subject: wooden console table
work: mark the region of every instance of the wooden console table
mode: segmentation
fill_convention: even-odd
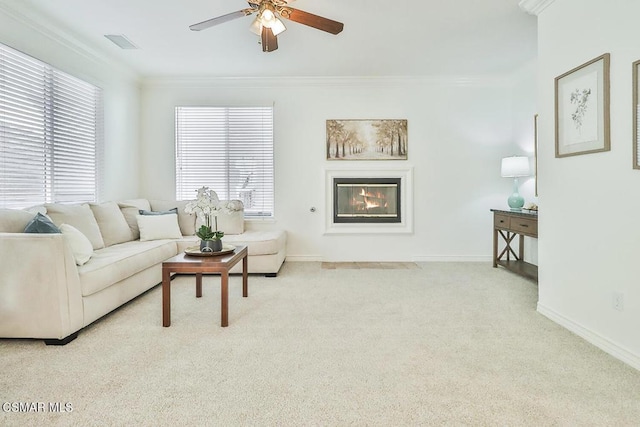
[[[524,236],[538,238],[538,215],[537,211],[513,211],[507,210],[491,209],[494,213],[493,248],[493,267],[496,268],[500,265],[516,273],[533,279],[538,281],[538,267],[530,263],[524,262]],[[512,246],[515,236],[518,236],[518,253],[515,252]],[[505,243],[505,247],[499,252],[498,243],[499,235]]]

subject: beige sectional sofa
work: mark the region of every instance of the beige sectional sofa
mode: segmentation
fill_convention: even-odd
[[[186,201],[157,201],[140,199],[99,204],[49,205],[29,210],[0,209],[0,338],[31,338],[44,339],[47,344],[65,344],[75,338],[79,330],[161,282],[161,262],[198,243],[195,233],[196,217],[183,212]],[[224,244],[247,244],[249,273],[259,273],[275,277],[284,261],[286,246],[286,234],[283,230],[267,231],[256,231],[245,228],[243,213],[241,209],[219,216],[219,229],[225,231]],[[24,229],[37,213],[45,213],[64,233],[45,234],[23,233]],[[163,215],[160,221],[146,216],[139,218],[139,210],[152,211],[167,211],[177,207],[177,213]],[[174,223],[167,227],[167,221]],[[240,272],[239,268],[231,272]]]

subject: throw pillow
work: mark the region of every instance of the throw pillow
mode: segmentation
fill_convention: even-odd
[[[92,211],[88,204],[74,205],[52,204],[46,204],[47,214],[57,226],[64,224],[69,224],[76,228],[90,240],[94,250],[103,248],[105,247],[103,238],[100,232],[100,228]]]
[[[139,210],[139,215],[159,215],[178,214],[178,210],[177,207],[171,209],[162,211],[161,211]]]
[[[133,234],[125,218],[118,205],[114,202],[108,202],[99,204],[89,204],[98,225],[106,247],[133,240]]]
[[[172,200],[165,201],[161,200],[150,200],[151,209],[155,211],[165,211],[177,207],[178,221],[183,236],[191,236],[195,234],[195,228],[196,214],[187,214],[185,211],[186,204],[190,201],[184,200],[180,201]]]
[[[139,215],[139,210],[151,210],[151,208],[148,200],[144,199],[131,199],[117,202],[132,232],[132,236],[133,240],[137,240],[140,236],[139,229],[137,223],[137,215]]]
[[[61,233],[60,229],[46,216],[38,212],[34,218],[27,224],[24,230],[25,233]]]
[[[164,239],[178,239],[183,237],[178,224],[178,214],[169,214],[167,215],[138,215],[137,218],[138,225],[140,232],[140,241],[146,241]]]
[[[84,265],[90,259],[93,254],[93,248],[91,243],[88,238],[73,226],[66,224],[61,224],[60,230],[71,248],[75,261],[78,266]]]

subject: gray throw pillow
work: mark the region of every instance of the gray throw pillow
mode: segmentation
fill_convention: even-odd
[[[61,233],[60,229],[47,217],[41,213],[37,213],[35,217],[27,224],[24,230],[25,233],[39,233],[43,234],[46,233],[50,234],[55,233]]]
[[[178,214],[178,209],[177,207],[164,211],[157,211],[139,210],[139,214],[142,215],[161,215],[174,214]]]

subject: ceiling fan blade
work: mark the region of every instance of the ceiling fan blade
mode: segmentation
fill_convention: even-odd
[[[195,31],[200,31],[232,20],[252,14],[256,9],[252,8],[247,8],[242,10],[234,12],[213,18],[190,26],[190,30]]]
[[[262,47],[263,52],[270,52],[275,51],[278,47],[277,37],[273,33],[272,28],[262,27],[261,41]]]
[[[344,29],[344,24],[336,21],[306,12],[301,10],[286,7],[281,10],[281,16],[290,20],[333,34],[338,34]]]

